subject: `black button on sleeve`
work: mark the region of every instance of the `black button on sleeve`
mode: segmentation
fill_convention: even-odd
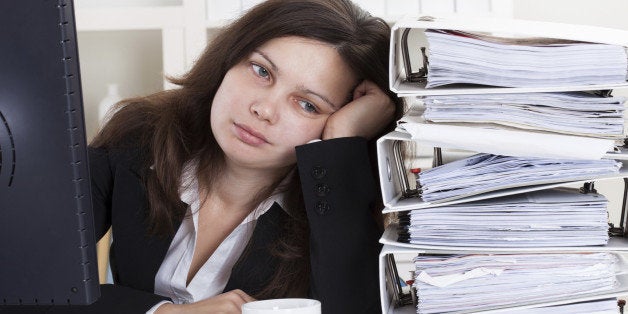
[[[328,185],[324,184],[317,184],[315,187],[317,196],[322,197],[326,196],[330,191],[330,189]]]
[[[326,169],[320,166],[314,166],[311,173],[312,173],[313,178],[317,179],[321,179],[326,176],[327,171]]]
[[[316,205],[316,210],[319,215],[323,215],[327,213],[331,208],[331,206],[325,201],[318,201],[318,202]]]

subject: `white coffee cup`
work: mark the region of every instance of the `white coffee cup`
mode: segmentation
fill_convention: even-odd
[[[286,298],[284,299],[274,299],[250,302],[242,305],[242,313],[245,314],[316,314],[321,314],[321,303],[317,300],[297,298]]]

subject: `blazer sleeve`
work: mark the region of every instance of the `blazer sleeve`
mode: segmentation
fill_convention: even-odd
[[[327,140],[296,147],[297,162],[310,229],[310,256],[311,266],[310,293],[312,297],[321,301],[323,313],[380,313],[380,307],[378,277],[378,257],[381,246],[378,242],[381,232],[371,211],[372,204],[378,191],[371,169],[367,148],[367,142],[364,138],[353,137]]]
[[[98,240],[105,234],[111,225],[112,198],[116,166],[121,158],[120,156],[125,154],[111,153],[108,149],[102,148],[94,148],[90,147],[88,151],[89,156],[92,200],[94,216],[95,235]],[[141,290],[115,284],[117,285],[100,285],[101,296],[94,304],[87,306],[79,306],[63,309],[73,313],[144,313],[156,304],[163,300],[167,300],[167,298],[148,292]]]
[[[111,203],[113,183],[113,172],[109,157],[108,150],[104,148],[97,148],[89,147],[88,149],[91,184],[91,191],[94,222],[96,240],[102,238],[111,225]]]

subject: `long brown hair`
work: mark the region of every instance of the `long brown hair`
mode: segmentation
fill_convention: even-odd
[[[178,189],[184,164],[190,160],[198,160],[198,176],[200,186],[211,186],[212,181],[219,176],[224,156],[211,131],[210,122],[210,112],[213,98],[227,71],[252,53],[255,49],[275,37],[298,36],[322,41],[333,46],[359,79],[366,79],[374,82],[384,91],[388,90],[387,68],[390,30],[386,22],[367,13],[348,0],[269,0],[258,5],[228,26],[211,42],[190,71],[182,77],[170,79],[181,88],[161,92],[144,97],[125,100],[91,144],[96,147],[120,146],[128,142],[145,150],[148,157],[144,164],[154,167],[145,180],[149,203],[149,220],[156,234],[173,234],[174,222],[183,218],[187,209],[181,202]],[[304,295],[307,289],[309,264],[308,231],[299,181],[295,175],[289,187],[287,211],[291,219],[285,223],[280,243],[276,245],[276,254],[282,262],[268,286],[255,296],[259,298]],[[262,197],[267,197],[270,190],[252,192],[262,192]],[[389,91],[390,96],[400,104],[399,100]]]

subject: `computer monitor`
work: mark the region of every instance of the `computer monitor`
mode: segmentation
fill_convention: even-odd
[[[24,1],[0,1],[0,305],[90,304],[100,296],[99,288],[83,110],[73,6],[72,0],[28,0]]]

